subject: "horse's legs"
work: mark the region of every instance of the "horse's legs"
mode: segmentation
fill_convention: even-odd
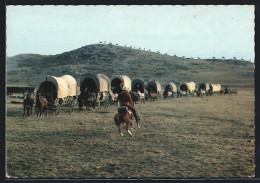
[[[131,128],[130,128],[133,133],[134,129],[133,131],[133,125],[131,121],[130,124]]]
[[[27,111],[27,115],[30,116],[29,112],[30,114],[30,106],[28,107],[26,107]]]
[[[46,105],[43,109],[44,112],[45,110],[45,115],[48,116],[47,109]]]
[[[43,109],[44,108],[40,107],[40,119],[42,117]]]
[[[23,118],[25,115],[25,109],[26,107],[24,105],[24,109]]]
[[[32,114],[32,106],[30,106],[30,117]]]
[[[137,124],[138,129],[140,129],[140,125],[138,121]]]
[[[126,129],[128,133],[129,133],[131,137],[133,136],[130,130],[129,129],[130,123],[132,122],[126,122]]]
[[[121,124],[119,124],[118,128],[119,126],[119,132],[122,137],[123,135],[123,134],[121,130]]]

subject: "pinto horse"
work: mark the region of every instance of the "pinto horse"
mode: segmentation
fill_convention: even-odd
[[[32,108],[34,103],[34,99],[30,97],[30,96],[29,92],[25,92],[27,93],[24,93],[24,98],[23,103],[24,111],[23,116],[25,116],[25,110],[27,110],[27,116],[31,116],[32,114]]]
[[[37,117],[42,117],[42,114],[45,110],[46,112],[48,102],[47,99],[41,96],[41,91],[40,93],[39,91],[38,96],[36,100],[36,106],[38,110],[37,111]],[[47,111],[46,114],[47,116]]]
[[[134,117],[134,116],[131,110],[126,107],[127,106],[123,106],[118,108],[118,114],[115,115],[114,120],[116,125],[118,126],[120,135],[123,136],[123,134],[121,130],[121,124],[126,123],[126,129],[130,136],[132,137],[133,136],[132,132],[133,134],[133,129],[132,120]],[[137,124],[138,129],[140,129],[140,126],[138,121]],[[128,128],[131,126],[131,129]]]

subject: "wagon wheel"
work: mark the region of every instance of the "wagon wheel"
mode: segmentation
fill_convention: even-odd
[[[70,103],[69,110],[70,110],[70,114],[71,116],[74,111],[74,101],[73,99]]]
[[[56,111],[55,112],[57,117],[60,113],[60,105],[57,105],[56,107]]]

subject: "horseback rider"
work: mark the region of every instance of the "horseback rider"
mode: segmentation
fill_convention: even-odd
[[[134,107],[134,103],[131,96],[130,92],[126,91],[126,88],[123,87],[122,89],[123,91],[119,94],[118,99],[120,103],[121,106],[125,106],[129,108],[127,109],[130,109],[132,112],[136,120],[136,124],[137,122],[139,125],[140,120],[140,118],[137,114],[137,112],[135,108]]]

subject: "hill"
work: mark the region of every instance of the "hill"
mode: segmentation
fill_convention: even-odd
[[[98,73],[102,73],[106,75],[110,78],[115,75],[126,75],[133,79],[139,78],[145,81],[154,80],[160,81],[163,85],[171,81],[175,82],[192,81],[197,83],[201,82],[218,83],[228,86],[237,87],[254,87],[254,64],[250,62],[238,60],[218,59],[193,59],[167,55],[153,52],[108,44],[96,44],[92,45],[88,45],[62,54],[52,55],[22,54],[7,58],[6,62],[7,70],[7,86],[22,86],[35,85],[38,76],[47,74],[56,76],[60,76],[66,74],[72,75],[79,82],[81,75],[89,72]]]

